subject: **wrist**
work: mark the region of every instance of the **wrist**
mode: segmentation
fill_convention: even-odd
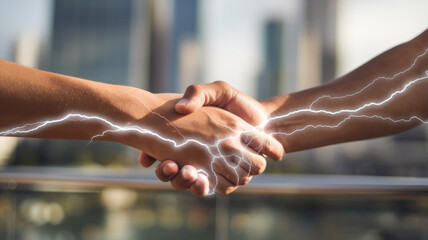
[[[286,104],[290,97],[289,93],[285,95],[279,96],[268,99],[260,102],[263,107],[267,113],[269,117],[275,116],[278,112],[284,112],[284,109],[281,109],[288,106],[288,104]]]
[[[287,106],[283,103],[288,99],[288,95],[283,95],[285,96],[279,96],[268,99],[260,102],[263,108],[266,112],[268,115],[269,119],[267,123],[264,127],[264,131],[267,133],[276,133],[272,136],[276,139],[281,143],[286,153],[287,151],[288,153],[288,149],[285,138],[284,136],[280,134],[275,134],[283,131],[283,130],[280,125],[281,121],[282,120],[273,120],[272,118],[276,117],[278,112],[280,111],[281,106]]]
[[[104,116],[111,122],[120,126],[128,126],[147,116],[151,112],[149,110],[154,108],[158,105],[156,95],[146,91],[132,87],[115,85],[107,85],[107,84],[101,88],[96,88],[97,94],[105,104],[97,110],[100,115]],[[102,140],[118,142],[123,144],[127,144],[129,133],[116,132],[112,132],[104,136]]]
[[[268,133],[274,133],[273,136],[282,144],[285,151],[288,152],[293,152],[299,149],[300,140],[296,135],[301,135],[300,133],[295,131],[302,128],[308,121],[308,114],[292,114],[288,116],[289,113],[307,107],[309,96],[303,92],[298,92],[296,93],[288,94],[276,97],[263,101],[262,105],[269,114],[271,119],[265,127],[265,131]],[[279,117],[286,114],[286,117]]]
[[[122,121],[121,126],[130,127],[130,131],[123,131],[111,132],[111,138],[107,140],[117,142],[139,149],[152,156],[154,156],[162,151],[164,141],[158,138],[165,138],[179,140],[183,138],[183,136],[173,123],[180,117],[175,113],[174,106],[181,96],[177,94],[154,94],[135,88],[130,88],[125,90],[125,95],[130,97],[126,97],[123,102],[126,106],[123,111],[125,114],[125,120],[118,120]]]

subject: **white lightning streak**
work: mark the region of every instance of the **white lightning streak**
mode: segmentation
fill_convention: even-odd
[[[417,121],[424,124],[428,122],[416,116],[413,116],[409,118],[405,119],[394,119],[390,117],[386,117],[377,115],[349,115],[349,116],[343,119],[343,120],[336,124],[332,125],[321,124],[315,125],[307,125],[299,129],[294,130],[290,132],[272,132],[269,134],[276,135],[287,135],[287,136],[295,134],[295,133],[304,131],[310,128],[314,129],[317,128],[328,128],[332,129],[340,127],[342,125],[349,120],[353,118],[377,119],[394,123],[409,123],[416,120]]]
[[[385,99],[381,101],[377,102],[372,102],[366,103],[363,105],[357,108],[351,109],[344,109],[336,111],[320,110],[313,110],[310,108],[296,110],[283,115],[276,116],[269,119],[262,124],[262,126],[266,126],[267,123],[275,120],[284,118],[301,113],[312,113],[319,114],[319,113],[331,115],[337,115],[343,113],[355,113],[360,111],[371,106],[379,106],[389,102],[390,101],[394,98],[394,96],[401,94],[406,91],[409,87],[421,81],[428,79],[428,72],[427,75],[422,77],[420,77],[409,82],[401,89],[396,91],[391,94]]]
[[[180,143],[172,139],[163,136],[153,131],[137,126],[122,126],[114,123],[102,117],[96,116],[90,116],[78,113],[70,113],[58,119],[49,120],[32,123],[17,127],[1,132],[0,131],[0,136],[26,134],[35,132],[44,127],[69,120],[69,121],[82,120],[96,120],[108,125],[111,129],[106,130],[99,134],[92,137],[91,141],[98,137],[104,136],[106,133],[113,132],[117,132],[132,131],[152,136],[157,138],[162,141],[170,143],[176,148],[180,148],[190,143],[195,143],[207,149],[212,158],[211,165],[211,171],[215,177],[215,181],[214,185],[208,195],[213,195],[217,187],[218,181],[217,172],[214,171],[214,161],[219,158],[223,159],[227,166],[233,169],[239,182],[239,175],[236,169],[240,166],[242,160],[250,166],[252,164],[245,160],[244,153],[241,157],[235,154],[224,155],[220,149],[220,143],[225,140],[236,138],[240,138],[240,134],[237,130],[237,135],[217,140],[213,145],[206,144],[196,139],[186,139]],[[232,166],[227,160],[227,158],[232,158],[239,159],[235,166]],[[198,169],[196,173],[202,173],[208,177],[209,175],[204,169]],[[219,154],[217,155],[211,151],[211,147],[215,147]],[[171,125],[172,123],[168,120]]]
[[[405,92],[411,86],[421,81],[428,79],[428,71],[425,72],[426,75],[412,80],[406,84],[400,89],[395,91],[383,100],[376,102],[368,102],[356,108],[350,109],[343,109],[335,111],[331,111],[322,109],[313,111],[312,106],[322,99],[327,98],[332,100],[345,98],[354,96],[364,91],[380,79],[391,80],[408,71],[424,56],[428,53],[428,47],[422,54],[418,55],[410,66],[404,70],[395,74],[391,77],[378,77],[362,88],[358,91],[344,96],[335,96],[325,95],[318,98],[307,108],[293,111],[286,114],[272,117],[261,124],[245,131],[238,131],[227,126],[221,123],[218,124],[232,131],[236,135],[217,140],[214,144],[207,144],[195,139],[186,139],[174,125],[165,117],[151,110],[141,99],[136,98],[149,109],[150,113],[155,114],[164,120],[177,131],[178,134],[182,136],[184,140],[179,142],[173,139],[168,138],[148,129],[137,126],[123,126],[119,125],[99,116],[90,116],[78,113],[71,113],[57,119],[35,122],[16,127],[0,132],[0,135],[15,135],[31,133],[49,125],[55,124],[66,121],[87,120],[94,120],[99,121],[109,126],[109,129],[99,134],[92,137],[91,141],[96,138],[100,137],[109,132],[116,132],[131,131],[152,136],[162,141],[170,143],[176,148],[180,148],[190,143],[195,143],[207,149],[212,158],[210,171],[214,174],[216,182],[209,195],[213,194],[217,187],[218,181],[217,173],[214,169],[214,164],[217,159],[222,159],[229,167],[233,169],[239,182],[239,175],[236,168],[240,167],[243,160],[251,170],[251,163],[245,160],[244,149],[241,156],[234,154],[227,155],[223,154],[220,148],[220,143],[227,140],[235,138],[241,138],[242,134],[256,130],[263,129],[269,122],[289,117],[301,113],[306,113],[336,115],[346,113],[352,114],[338,123],[333,125],[319,124],[314,124],[308,125],[290,132],[271,132],[268,134],[289,135],[304,131],[310,128],[328,128],[333,129],[339,127],[349,120],[354,118],[377,119],[394,123],[409,123],[413,121],[418,121],[422,123],[428,123],[419,117],[415,116],[405,119],[394,119],[390,117],[375,115],[358,115],[357,113],[371,106],[380,106],[389,102],[396,96]],[[239,159],[234,167],[227,160],[227,158]],[[202,169],[198,169],[197,172],[209,177],[208,172]],[[246,141],[247,148],[253,139]],[[215,147],[217,155],[210,150]],[[211,119],[213,118],[206,112]],[[250,169],[247,173],[250,174]]]
[[[413,68],[418,61],[418,60],[424,56],[428,53],[428,47],[424,52],[417,56],[413,62],[409,67],[402,71],[395,74],[391,77],[387,77],[383,76],[377,78],[373,80],[367,85],[362,88],[358,91],[351,94],[340,96],[323,95],[312,102],[309,108],[312,108],[314,104],[321,100],[322,99],[327,98],[330,100],[341,99],[351,97],[359,94],[367,89],[378,81],[381,80],[392,80],[397,77],[407,72]]]

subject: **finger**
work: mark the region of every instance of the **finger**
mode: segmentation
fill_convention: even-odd
[[[243,143],[257,152],[257,153],[266,155],[268,157],[277,161],[281,161],[285,154],[284,148],[281,143],[277,141],[274,137],[263,132],[258,130],[254,130],[249,132],[245,132],[241,134],[241,139]]]
[[[243,150],[246,162],[241,162],[240,166],[251,173],[251,175],[258,175],[264,172],[267,166],[266,159],[250,148],[244,147],[244,150]]]
[[[174,188],[178,190],[184,190],[189,189],[192,184],[194,183],[197,178],[197,172],[195,168],[193,166],[189,165],[185,165],[176,176],[172,179],[171,183]]]
[[[166,182],[170,181],[176,176],[179,171],[178,165],[173,161],[171,160],[165,160],[159,164],[156,168],[155,172],[157,176],[161,181]]]
[[[209,182],[207,177],[203,174],[198,173],[197,178],[193,184],[191,185],[190,190],[191,193],[196,196],[203,197],[207,196],[209,193]]]
[[[212,83],[199,85],[190,85],[186,90],[184,94],[182,99],[176,104],[175,109],[178,113],[184,114],[188,114],[193,112],[203,106],[212,106],[223,107],[230,101],[234,94],[233,94],[236,90],[232,87],[226,83],[221,81],[217,81]]]
[[[244,169],[252,175],[256,175],[260,174],[265,170],[266,166],[266,159],[260,155],[252,149],[243,145],[240,139],[227,139],[222,141],[219,147],[220,152],[219,153],[223,156],[235,156],[230,159],[233,161]]]
[[[247,170],[243,168],[235,162],[239,162],[239,160],[231,161],[230,158],[235,158],[233,155],[232,157],[224,158],[216,158],[216,159],[213,164],[213,170],[217,173],[223,176],[223,177],[234,185],[244,185],[248,183],[251,179],[251,174]]]
[[[238,188],[238,185],[235,185],[231,183],[221,175],[217,175],[217,184],[215,188],[215,191],[221,194],[229,194],[234,191]]]
[[[139,155],[139,161],[142,166],[146,168],[150,167],[155,162],[157,162],[155,161],[157,160],[152,157],[148,155],[142,151],[141,151]]]

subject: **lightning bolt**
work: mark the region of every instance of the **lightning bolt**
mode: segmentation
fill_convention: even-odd
[[[363,92],[375,84],[378,80],[392,80],[399,76],[404,74],[411,70],[422,57],[426,56],[428,52],[428,48],[416,57],[410,66],[390,77],[384,77],[384,76],[373,79],[370,83],[354,93],[340,96],[323,95],[314,100],[310,105],[309,108],[292,111],[285,114],[272,117],[264,122],[259,127],[263,129],[269,122],[289,117],[301,113],[323,114],[332,115],[336,115],[344,113],[349,113],[350,115],[335,125],[325,125],[321,124],[317,125],[307,125],[299,129],[294,130],[290,132],[272,132],[269,134],[278,135],[291,135],[298,132],[301,132],[307,129],[314,128],[337,128],[344,124],[347,121],[353,118],[357,118],[378,119],[395,123],[408,123],[414,120],[416,120],[423,124],[428,123],[419,117],[413,116],[408,119],[394,119],[390,117],[386,117],[377,115],[359,115],[353,114],[372,106],[380,106],[389,102],[396,96],[405,92],[410,87],[415,84],[424,80],[428,79],[428,70],[425,70],[425,76],[420,77],[410,81],[400,89],[395,91],[382,101],[365,103],[363,105],[353,109],[344,109],[336,111],[331,111],[322,109],[318,110],[313,110],[313,105],[321,100],[326,98],[330,100],[334,100],[347,98],[355,96]]]
[[[301,109],[290,112],[286,114],[273,117],[264,122],[261,127],[266,126],[269,122],[280,119],[292,116],[301,113],[327,114],[328,115],[336,115],[344,113],[355,113],[365,109],[372,106],[380,106],[389,102],[397,95],[404,93],[409,87],[421,81],[428,79],[428,70],[425,74],[425,76],[417,78],[409,82],[402,87],[402,89],[396,91],[391,94],[385,99],[381,101],[376,102],[372,102],[366,103],[359,107],[352,109],[343,109],[336,111],[331,111],[322,109],[318,110],[314,110],[311,108]]]
[[[309,108],[312,108],[314,104],[315,104],[321,100],[326,98],[330,100],[342,99],[345,98],[352,97],[359,94],[363,92],[370,87],[380,80],[392,80],[401,75],[407,72],[412,69],[421,58],[428,54],[428,47],[424,52],[418,55],[409,67],[397,73],[390,77],[381,76],[371,81],[370,83],[359,90],[351,94],[350,94],[339,96],[324,95],[320,97],[319,97],[314,101],[311,104]]]
[[[418,116],[413,116],[408,118],[396,119],[387,116],[371,115],[362,115],[357,113],[371,106],[380,106],[389,102],[399,95],[405,92],[408,88],[417,83],[428,79],[428,69],[425,73],[425,76],[419,77],[408,82],[402,88],[395,91],[382,100],[366,103],[358,107],[350,109],[343,109],[335,111],[331,111],[323,109],[316,110],[312,109],[313,105],[325,98],[332,100],[347,98],[354,96],[363,92],[380,80],[391,80],[407,72],[414,67],[419,60],[428,53],[428,47],[422,54],[418,55],[409,67],[402,71],[397,73],[390,77],[378,77],[359,90],[351,94],[340,96],[323,95],[312,102],[308,108],[300,109],[281,115],[272,117],[261,124],[245,131],[238,131],[226,125],[216,122],[220,125],[234,132],[236,134],[225,138],[219,139],[213,144],[208,144],[196,139],[188,139],[165,117],[151,110],[141,99],[137,98],[151,113],[156,115],[172,126],[183,139],[181,142],[164,136],[152,130],[138,126],[124,126],[113,122],[101,116],[91,116],[79,113],[70,113],[60,118],[30,123],[0,132],[2,136],[13,135],[26,134],[37,131],[47,126],[67,121],[88,120],[95,120],[107,125],[109,129],[99,134],[92,137],[91,141],[110,132],[136,132],[140,134],[151,136],[170,144],[175,148],[181,148],[190,143],[194,143],[206,149],[211,156],[211,169],[198,169],[198,173],[204,174],[209,178],[211,172],[215,178],[215,184],[210,190],[209,195],[214,194],[218,183],[218,174],[214,169],[214,163],[218,160],[223,160],[235,173],[238,180],[239,176],[237,169],[243,160],[251,169],[251,163],[245,159],[244,151],[240,156],[235,154],[226,155],[221,151],[220,144],[227,139],[240,138],[242,134],[256,129],[263,130],[268,123],[274,121],[302,113],[334,115],[345,113],[350,115],[343,119],[339,123],[331,125],[323,124],[311,124],[289,132],[270,132],[269,135],[290,135],[313,128],[324,128],[333,129],[338,128],[351,119],[359,118],[370,119],[374,119],[396,123],[409,123],[413,121],[417,121],[421,123],[428,123]],[[234,165],[230,164],[226,159],[231,158],[240,159]],[[246,145],[249,146],[252,140],[251,138]]]
[[[288,132],[272,132],[269,134],[278,135],[292,135],[296,133],[304,131],[311,128],[313,129],[318,128],[329,128],[331,129],[338,128],[349,120],[357,118],[372,119],[376,119],[398,124],[399,123],[409,123],[413,121],[417,121],[423,124],[428,123],[417,116],[413,116],[406,119],[394,119],[390,117],[381,116],[377,115],[356,115],[352,114],[342,120],[338,123],[333,125],[320,124],[316,125],[307,125],[301,128],[293,130],[294,131]]]
[[[27,124],[4,131],[0,132],[0,136],[26,134],[35,132],[45,127],[55,124],[67,121],[87,120],[96,120],[105,124],[109,127],[109,129],[99,134],[92,137],[91,142],[98,137],[104,136],[106,133],[113,132],[127,132],[131,131],[146,135],[152,136],[162,141],[170,143],[176,148],[181,148],[190,143],[195,143],[205,148],[212,158],[210,171],[215,175],[215,183],[209,193],[210,196],[215,192],[218,182],[218,177],[213,165],[217,159],[222,159],[230,168],[234,169],[237,178],[240,179],[236,169],[241,166],[238,164],[243,161],[250,165],[250,163],[245,160],[244,153],[240,156],[235,154],[225,155],[222,152],[220,148],[220,143],[225,140],[229,139],[238,138],[240,135],[239,131],[235,130],[237,135],[217,140],[214,144],[207,144],[195,139],[186,139],[183,141],[179,142],[175,140],[161,135],[149,129],[138,126],[123,126],[99,116],[90,116],[78,113],[71,113],[57,119],[36,122]],[[232,157],[239,159],[235,166],[231,165],[226,159]],[[203,169],[198,169],[196,172],[209,176],[208,172]],[[217,150],[218,154],[212,151],[212,147]],[[170,121],[162,116],[160,116],[168,122]]]

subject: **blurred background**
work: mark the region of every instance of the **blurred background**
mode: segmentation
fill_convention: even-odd
[[[321,182],[326,189],[340,182],[353,184],[353,178],[368,185],[385,182],[385,190],[389,186],[386,180],[407,177],[427,178],[428,174],[428,146],[426,125],[396,136],[345,144],[288,154],[282,162],[269,161],[266,174],[255,178],[255,183],[229,196],[217,196],[201,199],[192,196],[187,192],[178,192],[156,181],[152,170],[139,167],[137,150],[114,143],[36,139],[0,138],[0,239],[52,239],[57,240],[90,239],[355,239],[367,240],[388,239],[428,239],[428,194],[412,193],[412,187],[403,187],[403,193],[383,194],[381,186],[378,194],[358,192],[301,191]],[[215,1],[181,0],[31,0],[0,1],[0,58],[35,68],[107,83],[135,86],[154,92],[183,92],[188,85],[223,80],[243,92],[261,100],[274,96],[313,87],[347,73],[380,53],[417,35],[428,27],[428,1],[383,0],[373,1],[343,0],[219,0]],[[72,183],[37,180],[52,177],[66,176]],[[91,187],[84,183],[92,178],[99,182]],[[33,176],[32,181],[20,182],[26,176]],[[259,187],[275,185],[276,189]]]

